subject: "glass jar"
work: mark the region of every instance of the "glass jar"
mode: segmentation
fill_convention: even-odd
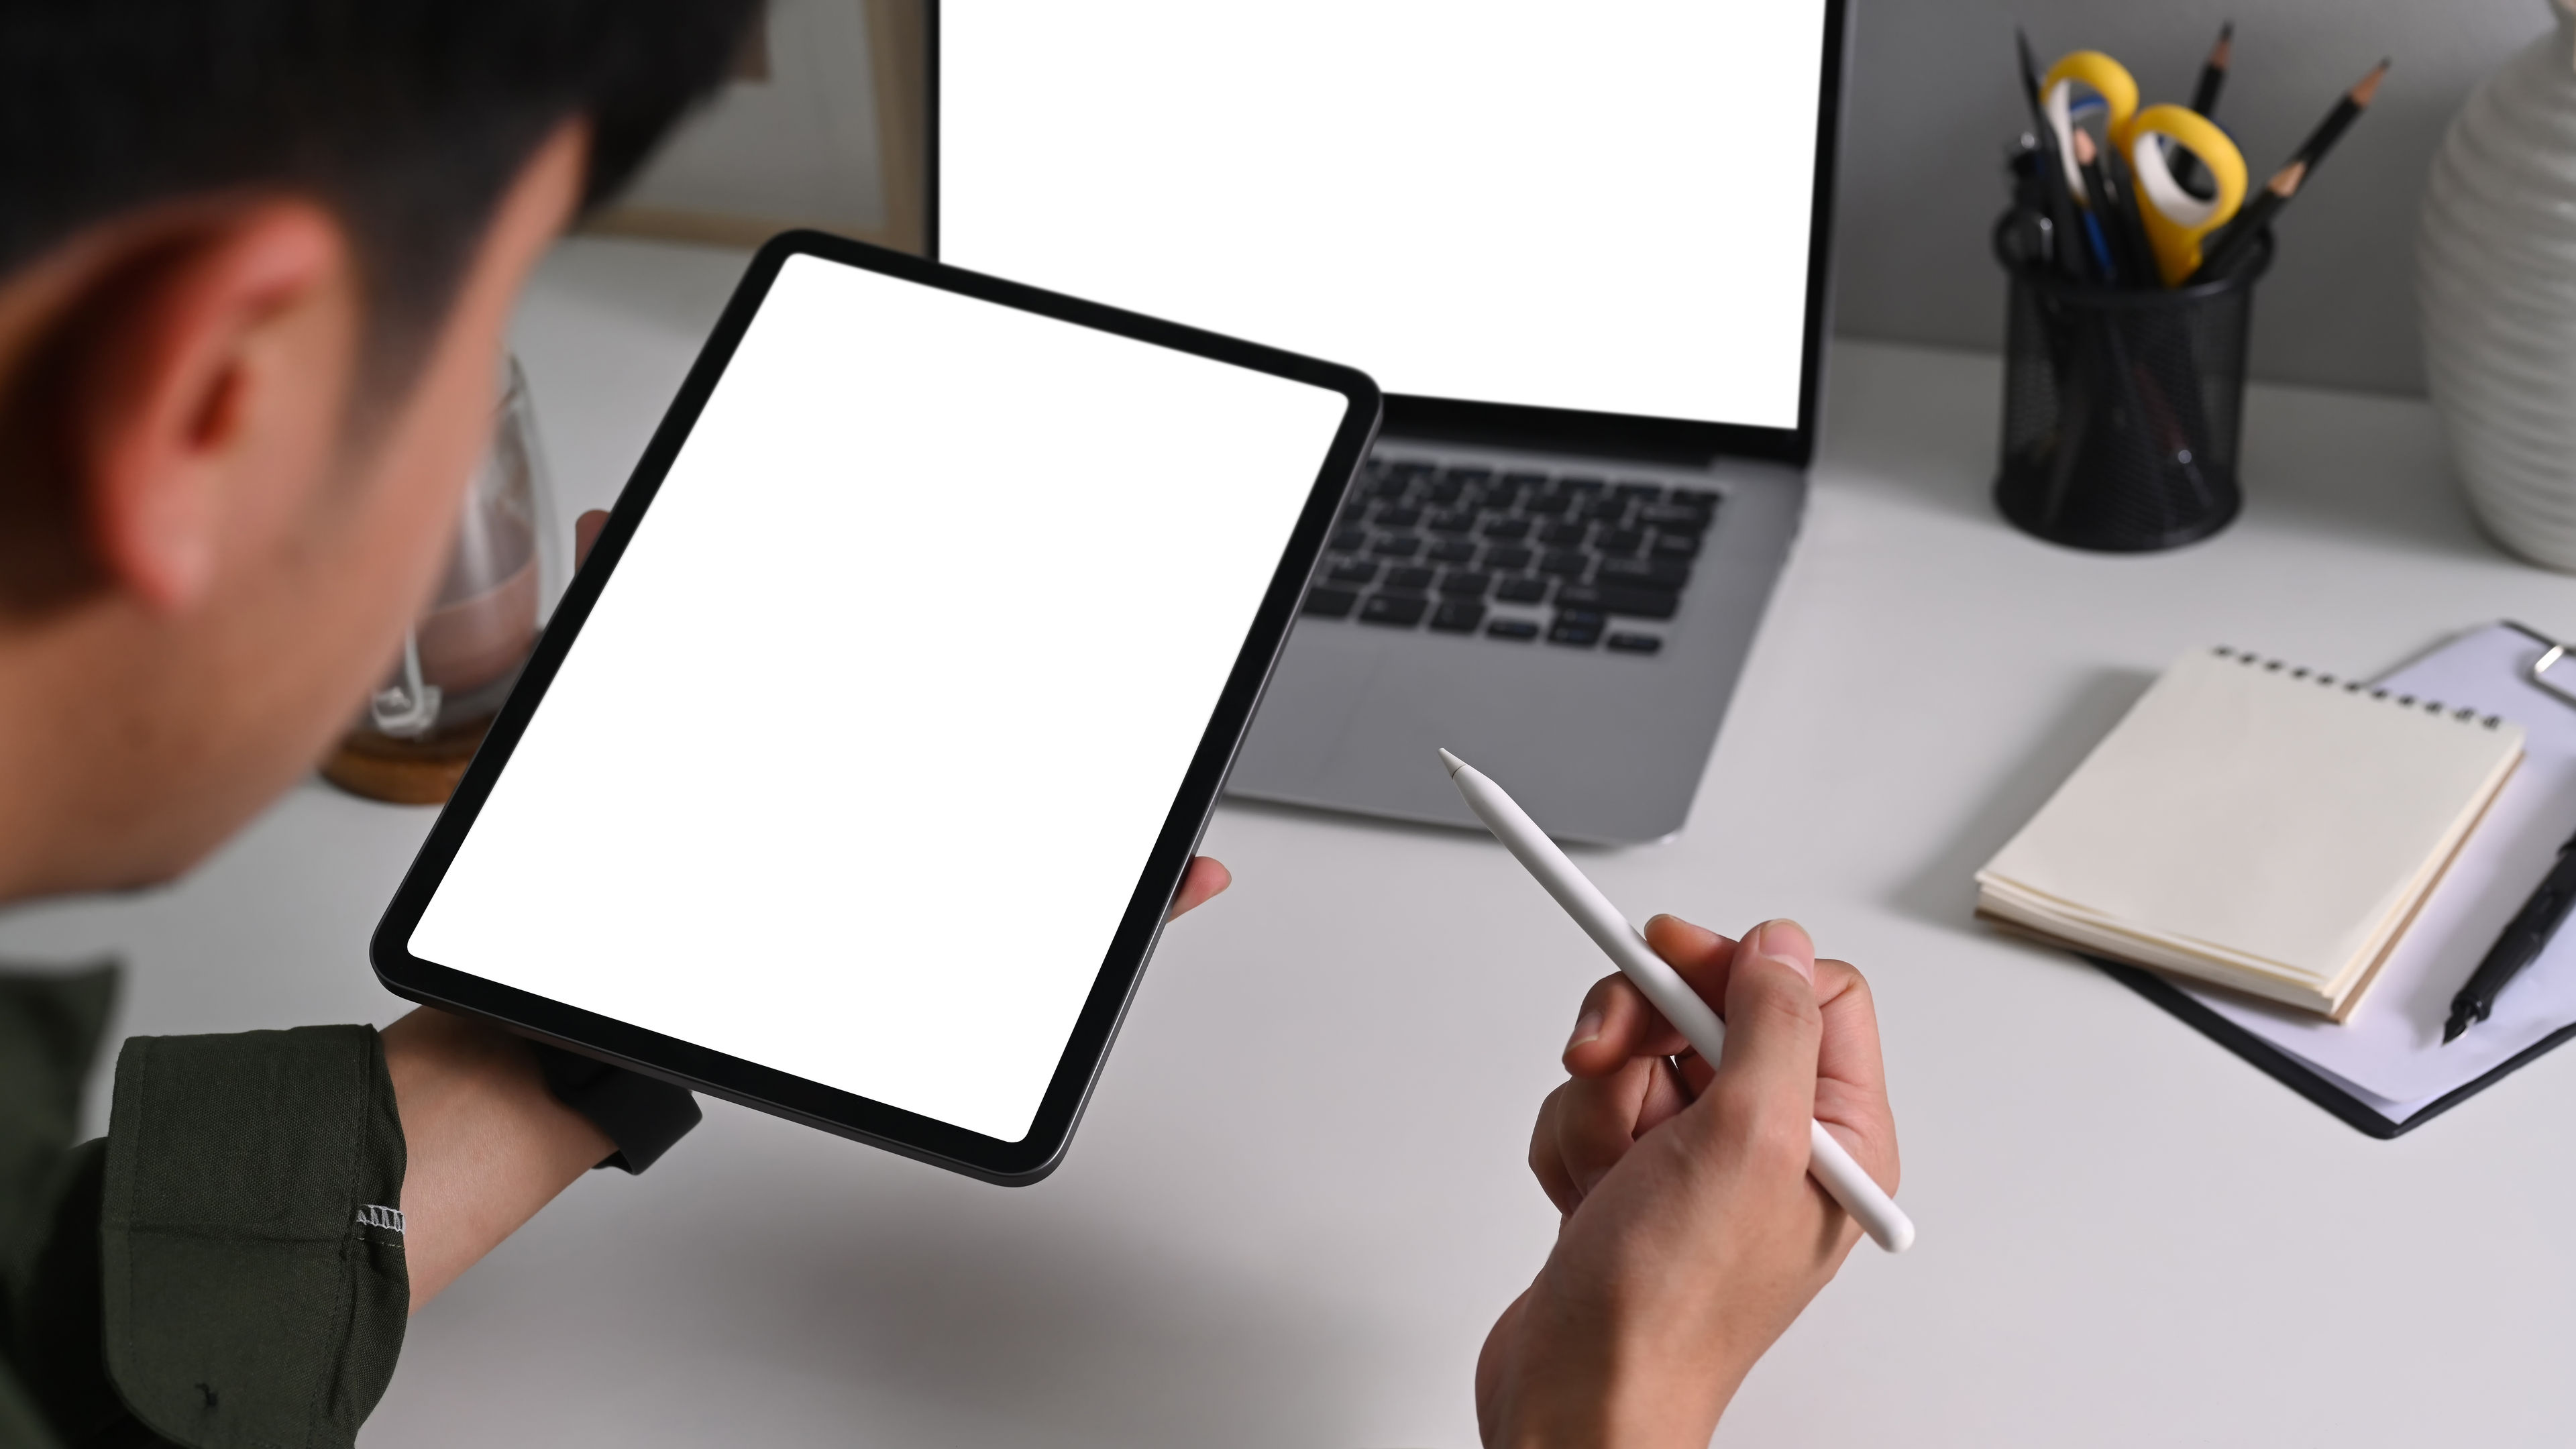
[[[435,595],[405,636],[400,656],[322,768],[325,779],[357,795],[396,803],[439,804],[448,799],[525,662],[570,573],[565,540],[560,532],[524,373],[514,356],[509,361],[491,443],[466,496],[454,546]]]

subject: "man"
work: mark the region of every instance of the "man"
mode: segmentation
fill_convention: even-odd
[[[0,902],[165,881],[201,859],[306,770],[346,723],[431,585],[488,423],[505,323],[532,265],[578,211],[611,191],[734,50],[748,0],[17,0],[0,12]],[[641,1169],[696,1119],[686,1095],[429,1010],[366,1026],[129,1041],[119,1053],[108,1137],[74,1146],[75,1095],[106,1023],[108,982],[100,974],[0,977],[0,1444],[349,1444],[392,1373],[405,1318],[593,1165]],[[1566,1222],[1548,1265],[1497,1325],[1478,1371],[1478,1405],[1493,1443],[1703,1443],[1737,1381],[1838,1265],[1857,1232],[1804,1176],[1806,1120],[1820,1113],[1891,1187],[1895,1156],[1865,988],[1783,922],[1736,942],[1660,919],[1652,939],[1734,1023],[1727,1059],[1712,1072],[1617,978],[1593,988],[1565,1057],[1573,1079],[1543,1106],[1531,1161]],[[1223,889],[1223,868],[1198,862],[1178,907]]]

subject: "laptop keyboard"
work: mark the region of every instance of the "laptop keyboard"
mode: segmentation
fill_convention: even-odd
[[[1303,603],[1303,615],[1377,627],[1431,632],[1649,656],[1659,652],[1720,501],[1718,492],[1584,474],[1441,465],[1429,460],[1372,456],[1345,503]]]

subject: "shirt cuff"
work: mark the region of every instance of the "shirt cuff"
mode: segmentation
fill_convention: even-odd
[[[344,1026],[185,1037],[135,1037],[123,1047],[116,1073],[100,1215],[104,1335],[108,1372],[125,1407],[156,1433],[182,1444],[348,1446],[385,1389],[400,1349],[409,1304],[399,1205],[406,1160],[403,1138],[380,1041],[372,1027]]]

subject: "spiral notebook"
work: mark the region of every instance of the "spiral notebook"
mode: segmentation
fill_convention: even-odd
[[[2524,727],[2499,715],[2337,677],[2226,648],[2191,653],[2168,669],[2028,824],[1978,873],[1979,913],[2116,960],[2194,979],[2339,1021],[2350,1013],[2523,754]]]

